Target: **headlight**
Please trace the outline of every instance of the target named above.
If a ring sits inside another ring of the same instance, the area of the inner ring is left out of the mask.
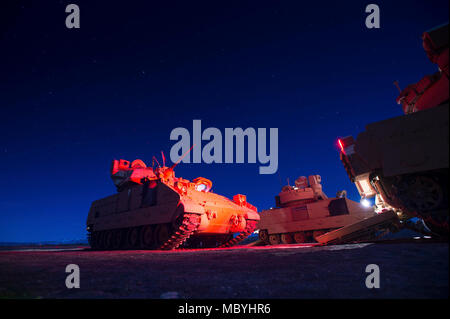
[[[205,184],[199,184],[197,185],[196,186],[196,190],[199,191],[206,191],[207,187]]]
[[[370,207],[372,206],[371,202],[367,199],[364,198],[363,200],[362,198],[360,204],[361,202],[362,206],[366,207]]]
[[[195,189],[198,191],[204,192],[208,192],[210,191],[212,187],[212,183],[211,181],[207,179],[202,177],[199,177],[195,179],[194,178],[193,183],[195,183]]]

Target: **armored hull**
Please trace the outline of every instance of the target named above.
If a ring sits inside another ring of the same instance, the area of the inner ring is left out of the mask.
[[[438,71],[431,75],[427,75],[418,82],[403,89],[397,99],[397,103],[402,105],[404,115],[367,125],[365,131],[360,133],[355,140],[351,136],[338,140],[341,147],[340,158],[351,180],[357,187],[362,198],[375,197],[379,211],[393,209],[407,216],[416,216],[422,218],[430,229],[437,234],[448,236],[448,190],[449,146],[449,66],[448,23],[423,33],[423,47],[430,61],[437,66]]]
[[[310,242],[315,240],[315,238],[325,233],[359,221],[375,215],[373,208],[367,208],[358,203],[344,197],[338,198],[328,198],[321,190],[319,175],[309,176],[310,186],[301,181],[305,178],[299,178],[296,187],[284,187],[281,192],[276,198],[276,203],[278,207],[260,212],[260,221],[258,225],[260,239],[267,244],[275,245],[282,243],[286,244]]]
[[[93,202],[90,209],[87,220],[88,237],[92,248],[97,249],[173,249],[181,247],[225,247],[233,245],[242,240],[254,231],[259,215],[255,207],[247,203],[245,195],[237,195],[231,200],[223,196],[211,192],[212,183],[204,178],[198,178],[193,181],[175,177],[173,169],[166,167],[161,167],[155,170],[142,166],[141,162],[138,168],[122,160],[117,164],[113,164],[112,177],[118,187],[118,193]]]
[[[422,218],[430,229],[436,233],[443,234],[448,234],[448,178],[449,156],[449,103],[436,107],[371,124],[366,127],[366,131],[359,134],[356,140],[350,137],[341,140],[342,148],[340,155],[341,160],[351,181],[355,183],[362,198],[376,197],[378,205],[399,211],[408,216],[416,216]]]

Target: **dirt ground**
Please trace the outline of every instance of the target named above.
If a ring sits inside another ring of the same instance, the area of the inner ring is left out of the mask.
[[[73,250],[43,250],[29,249],[0,252],[0,298],[239,298],[448,298],[449,280],[448,260],[449,256],[448,243],[396,243],[378,244],[355,244],[315,247],[308,245],[269,247],[241,247],[221,249],[172,251],[119,251],[101,252],[80,248]],[[380,289],[368,289],[365,284],[368,275],[365,271],[368,264],[378,264],[380,272]],[[64,271],[68,264],[77,264],[80,270],[80,288],[68,289],[64,283],[69,274]]]

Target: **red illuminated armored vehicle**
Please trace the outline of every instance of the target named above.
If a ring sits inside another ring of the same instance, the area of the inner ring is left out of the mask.
[[[376,215],[372,207],[365,207],[359,203],[351,200],[345,197],[344,192],[340,192],[336,198],[328,198],[322,190],[321,179],[320,175],[312,175],[307,178],[303,176],[298,178],[295,182],[295,186],[284,186],[278,196],[275,197],[277,207],[260,212],[260,221],[258,224],[260,240],[267,244],[276,245],[281,243],[285,244],[310,242],[314,240],[318,237],[328,232],[375,216]]]
[[[407,215],[420,217],[433,232],[448,235],[448,178],[449,156],[449,71],[448,24],[423,33],[423,45],[430,60],[438,66],[438,72],[425,77],[417,83],[406,87],[397,98],[397,102],[402,105],[405,115],[366,125],[366,130],[358,135],[355,141],[352,136],[338,140],[341,148],[340,158],[351,180],[357,187],[362,198],[375,197],[376,203],[380,210],[392,208]]]
[[[253,232],[259,219],[257,209],[246,201],[246,195],[236,195],[230,200],[211,191],[212,184],[210,180],[200,177],[191,181],[175,176],[173,168],[176,164],[171,167],[162,166],[155,168],[147,167],[143,161],[137,159],[131,163],[125,160],[114,160],[110,173],[119,193],[92,202],[87,221],[88,238],[92,249],[161,249],[168,250],[180,247],[226,247],[231,246],[244,239]]]

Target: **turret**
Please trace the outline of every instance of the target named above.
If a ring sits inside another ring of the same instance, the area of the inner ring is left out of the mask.
[[[400,95],[396,99],[397,103],[402,105],[402,108],[405,114],[412,113],[438,106],[449,100],[449,61],[448,32],[448,23],[423,33],[422,37],[424,49],[430,61],[437,66],[438,72],[433,74],[424,76],[420,81],[414,84],[408,85],[405,89],[401,90],[396,81],[395,83],[400,91]]]
[[[284,186],[279,194],[275,198],[277,208],[278,207],[286,207],[299,204],[306,203],[314,202],[320,200],[326,199],[328,198],[322,190],[321,179],[321,175],[312,175],[307,178],[305,176],[301,176],[295,180],[295,186],[288,185]]]

